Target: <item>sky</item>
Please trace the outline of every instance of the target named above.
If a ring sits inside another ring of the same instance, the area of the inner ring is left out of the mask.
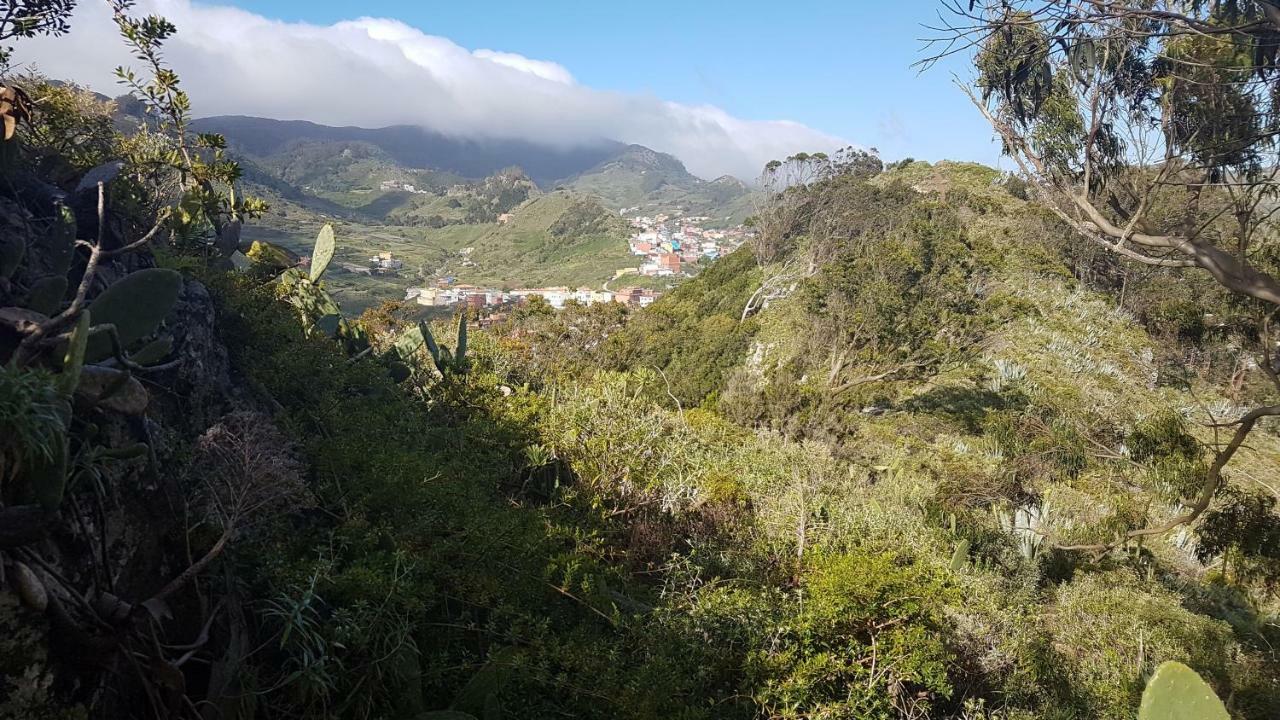
[[[999,153],[989,128],[952,81],[971,77],[962,57],[922,73],[911,66],[923,56],[924,24],[936,21],[938,2],[699,0],[608,3],[571,0],[465,2],[367,0],[357,4],[327,0],[140,0],[139,10],[164,14],[179,26],[167,47],[166,58],[183,79],[197,114],[244,114],[371,127],[413,123],[459,136],[517,138],[568,146],[603,138],[643,144],[676,155],[696,174],[709,178],[728,173],[749,180],[767,160],[800,151],[831,150],[846,144],[877,148],[885,159],[970,160],[999,165]],[[81,2],[69,37],[18,41],[15,57],[52,76],[74,79],[109,95],[119,94],[110,72],[118,64],[136,65],[116,37],[102,0]]]

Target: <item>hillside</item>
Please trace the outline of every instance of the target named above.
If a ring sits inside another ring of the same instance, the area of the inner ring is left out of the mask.
[[[701,407],[766,437],[819,447],[808,455],[837,458],[848,473],[799,474],[788,490],[771,480],[742,478],[746,502],[768,525],[816,547],[893,547],[897,554],[944,563],[953,551],[965,562],[959,598],[943,612],[960,636],[983,636],[983,666],[1003,669],[992,687],[1028,717],[1045,717],[1042,702],[1072,707],[1076,717],[1131,718],[1143,676],[1163,659],[1188,658],[1237,687],[1241,718],[1278,706],[1276,659],[1259,629],[1278,608],[1263,586],[1272,572],[1244,561],[1231,591],[1210,557],[1220,540],[1186,529],[1148,539],[1134,562],[1098,563],[1054,547],[1104,542],[1114,531],[1161,523],[1177,513],[1202,477],[1201,443],[1214,443],[1214,422],[1243,413],[1258,376],[1229,388],[1230,363],[1189,377],[1178,371],[1185,353],[1212,357],[1232,342],[1229,331],[1182,338],[1168,334],[1166,284],[1158,275],[1130,283],[1125,296],[1075,277],[1067,231],[1046,210],[1008,194],[997,173],[977,165],[916,163],[861,186],[835,190],[852,223],[852,240],[810,275],[793,280],[744,321],[743,312],[766,279],[795,269],[785,254],[759,268],[746,247],[639,314],[583,362],[634,372],[657,367],[670,409]],[[1255,498],[1265,508],[1276,490],[1268,478],[1280,459],[1280,435],[1273,424],[1237,455],[1220,513],[1237,514],[1232,498]],[[1204,276],[1189,276],[1181,297],[1223,298]],[[1058,691],[1023,686],[1042,672],[1064,678]],[[809,528],[793,514],[795,501],[816,508]],[[1206,652],[1198,633],[1208,632],[1231,650]],[[1240,656],[1267,665],[1268,670],[1230,670]],[[1251,592],[1267,606],[1243,611],[1242,596]],[[812,253],[816,231],[788,253]],[[1026,653],[1041,642],[1048,656]]]
[[[633,214],[655,214],[663,212],[688,216],[708,216],[726,226],[739,224],[751,213],[750,189],[741,181],[727,176],[711,181],[705,181],[690,174],[677,158],[636,145],[632,145],[598,165],[558,183],[575,191],[596,196],[610,209],[634,209]]]
[[[153,179],[154,156],[120,167],[102,202],[73,190],[132,142],[66,89],[40,86],[65,114],[18,136],[21,153],[0,193],[5,283],[0,283],[0,551],[0,716],[123,719],[150,705],[158,717],[181,719],[156,693],[247,720],[260,714],[315,719],[389,717],[749,720],[767,717],[1131,720],[1148,677],[1170,660],[1193,667],[1241,720],[1270,720],[1280,702],[1273,499],[1280,435],[1263,422],[1233,458],[1202,522],[1113,547],[1110,538],[1176,516],[1208,476],[1218,418],[1235,417],[1264,391],[1263,368],[1238,362],[1248,316],[1206,277],[1167,270],[1128,276],[1115,260],[1083,253],[1054,213],[1022,197],[1026,188],[981,165],[912,163],[883,174],[839,173],[787,188],[763,207],[755,240],[648,307],[526,304],[483,330],[465,313],[434,325],[378,300],[412,278],[465,272],[497,283],[509,271],[547,283],[603,276],[626,257],[621,217],[580,192],[541,192],[513,171],[453,191],[493,221],[387,229],[318,215],[298,204],[224,245],[230,194],[183,205],[205,215],[150,246],[138,241],[158,211],[119,200],[168,197],[175,176]],[[405,276],[352,281],[342,265],[384,248],[411,261]],[[266,232],[313,263],[303,271],[259,245],[244,265],[222,259]],[[60,168],[70,209],[16,188],[49,187],[41,167]],[[253,712],[241,712],[245,687],[256,688]]]
[[[466,222],[463,208],[444,208],[444,212],[455,212],[456,221],[437,227],[433,223],[409,225],[374,224],[329,216],[344,238],[335,257],[338,263],[366,266],[370,257],[387,251],[405,264],[403,269],[393,274],[369,276],[335,270],[329,287],[348,313],[357,314],[384,301],[402,299],[409,287],[433,283],[439,277],[453,277],[457,282],[509,288],[555,285],[598,288],[620,268],[634,267],[638,261],[628,252],[626,223],[589,197],[562,192],[534,193],[532,197],[506,210],[503,223],[497,220],[489,200],[480,205],[479,196],[465,196],[466,202],[491,209],[487,219]],[[326,218],[283,207],[244,229],[245,239],[270,241],[301,255],[309,254],[314,235]],[[511,189],[510,182],[490,186]],[[496,201],[503,197],[501,191],[491,197]]]
[[[596,287],[613,276],[615,270],[637,264],[626,247],[627,229],[625,222],[591,198],[558,191],[536,197],[512,210],[509,221],[492,226],[475,239],[467,260],[475,266],[457,270],[459,276],[474,282],[511,286],[518,281],[531,285],[559,285]]]
[[[288,121],[240,116],[218,116],[193,120],[192,129],[198,132],[222,133],[240,154],[255,158],[262,158],[286,153],[296,144],[361,143],[376,147],[401,168],[443,170],[466,178],[482,178],[512,166],[518,166],[540,183],[546,183],[581,172],[612,156],[620,146],[616,143],[588,140],[581,148],[561,149],[519,141],[480,141],[449,137],[417,127],[399,126],[375,129],[326,126],[304,121]]]

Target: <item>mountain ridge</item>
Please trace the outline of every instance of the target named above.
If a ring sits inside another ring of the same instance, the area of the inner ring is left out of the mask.
[[[483,178],[508,167],[519,166],[541,185],[563,178],[570,177],[603,161],[624,145],[610,140],[592,140],[572,148],[561,148],[519,140],[476,140],[452,137],[416,126],[398,125],[379,128],[365,128],[354,126],[330,126],[303,120],[282,120],[240,115],[223,115],[201,118],[192,122],[192,128],[199,132],[215,132],[225,136],[234,149],[259,157],[269,156],[284,150],[292,143],[302,140],[364,142],[377,146],[401,165],[408,168],[446,170],[470,178]]]

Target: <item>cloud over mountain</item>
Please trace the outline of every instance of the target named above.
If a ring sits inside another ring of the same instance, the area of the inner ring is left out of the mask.
[[[142,0],[138,11],[162,14],[177,25],[179,33],[166,44],[165,57],[182,78],[197,115],[238,114],[368,127],[398,124],[418,125],[458,137],[520,139],[562,146],[607,139],[636,143],[676,155],[696,174],[709,178],[726,173],[751,179],[768,160],[804,150],[830,150],[844,144],[840,139],[790,121],[754,121],[737,118],[714,106],[679,104],[648,95],[603,91],[578,84],[568,69],[556,63],[490,49],[468,50],[446,38],[430,35],[394,19],[362,18],[326,26],[277,21],[236,8],[192,3],[187,0]],[[138,66],[117,36],[105,2],[87,2],[77,8],[70,37],[20,40],[14,61],[31,64],[49,76],[74,80],[106,94],[118,94],[112,71],[117,65]]]

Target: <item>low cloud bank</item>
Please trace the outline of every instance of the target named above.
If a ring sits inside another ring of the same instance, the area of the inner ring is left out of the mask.
[[[602,138],[641,144],[679,157],[693,173],[708,178],[726,174],[753,179],[767,161],[801,151],[831,150],[848,143],[795,122],[743,120],[711,105],[685,105],[650,96],[597,90],[577,83],[568,69],[556,63],[490,49],[470,50],[392,19],[362,18],[326,26],[281,22],[232,7],[197,4],[184,0],[143,0],[137,11],[161,14],[177,24],[178,34],[165,45],[165,58],[181,76],[198,116],[237,114],[367,127],[408,124],[466,138],[520,139],[560,146],[582,145]],[[68,37],[18,40],[14,62],[29,65],[52,77],[73,80],[110,96],[121,92],[111,71],[119,65],[138,66],[116,34],[106,2],[81,2]]]

